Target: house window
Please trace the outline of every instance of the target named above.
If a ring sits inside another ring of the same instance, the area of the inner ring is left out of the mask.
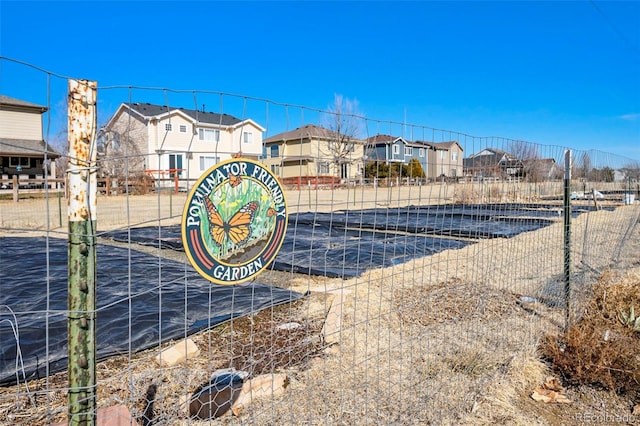
[[[393,154],[398,155],[400,151],[399,145],[398,144],[394,144],[393,147]]]
[[[341,179],[348,179],[349,175],[349,165],[346,163],[342,163],[340,166],[340,171],[341,169],[340,175]]]
[[[178,169],[177,173],[178,177],[182,177],[183,158],[183,154],[169,154],[169,169]],[[170,172],[170,177],[175,177],[175,170],[174,172]]]
[[[270,168],[271,172],[276,176],[279,176],[280,174],[280,166],[278,165],[271,165]]]
[[[277,145],[271,145],[270,148],[270,154],[271,158],[275,158],[279,157],[279,145],[275,144]]]
[[[200,156],[199,161],[200,172],[201,171],[205,171],[207,170],[219,162],[219,158],[214,156]]]
[[[451,156],[452,161],[457,161],[457,160],[458,157],[457,152],[453,152],[452,151]]]
[[[243,132],[243,139],[244,143],[249,144],[253,142],[253,133],[251,132]]]
[[[424,148],[419,148],[419,157],[424,157]]]
[[[204,141],[210,141],[219,142],[220,140],[220,131],[216,129],[201,129],[203,128],[199,129],[198,128],[199,140]]]
[[[445,151],[441,150],[440,153],[440,159],[444,159],[445,157]]]
[[[328,162],[319,162],[318,165],[318,175],[327,175],[329,174],[330,166]]]
[[[9,164],[10,167],[30,167],[30,161],[29,157],[10,157]]]
[[[407,156],[411,156],[413,155],[413,151],[412,147],[405,147],[404,151],[404,155]]]
[[[165,123],[165,131],[167,132],[171,132],[172,130],[172,124],[170,123]]]
[[[182,133],[186,133],[187,131],[187,126],[185,125],[180,125],[179,127],[179,131]]]

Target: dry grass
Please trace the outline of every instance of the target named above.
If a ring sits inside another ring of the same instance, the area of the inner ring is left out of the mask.
[[[562,224],[558,224],[509,239],[488,240],[393,267],[369,271],[359,278],[341,281],[269,271],[260,277],[267,283],[303,292],[312,289],[343,289],[342,324],[337,346],[326,348],[319,334],[333,297],[318,292],[296,304],[267,310],[250,318],[243,318],[192,337],[202,352],[199,357],[175,368],[160,368],[152,361],[161,348],[105,361],[98,366],[98,406],[126,404],[137,418],[145,408],[144,398],[149,385],[157,385],[157,424],[333,424],[356,425],[391,424],[575,424],[576,415],[583,412],[628,414],[637,399],[575,384],[566,390],[573,403],[562,407],[532,401],[529,394],[554,371],[540,353],[540,341],[547,335],[557,334],[563,327],[564,313],[561,305],[545,302],[538,296],[557,296],[563,263]],[[640,228],[628,236],[629,224],[638,218],[637,208],[630,207],[611,212],[600,211],[575,219],[573,268],[583,274],[585,286],[596,270],[606,271],[621,265],[629,275],[604,274],[600,285],[608,291],[594,306],[603,305],[612,321],[619,304],[637,303],[627,292],[610,290],[639,271]],[[252,372],[284,372],[292,379],[285,396],[256,401],[240,418],[224,417],[211,421],[189,421],[178,401],[209,377],[212,370],[232,366]],[[66,377],[62,374],[24,386],[0,389],[0,418],[11,424],[38,425],[65,418]],[[276,325],[296,321],[302,327],[284,334]],[[612,265],[611,259],[621,240],[629,241]],[[590,296],[599,292],[595,290],[579,292],[585,299],[581,306],[590,306]],[[535,303],[524,302],[520,296],[539,297]],[[176,260],[183,260],[183,254],[174,254]]]

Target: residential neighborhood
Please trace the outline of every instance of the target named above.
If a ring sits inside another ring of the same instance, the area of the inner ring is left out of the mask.
[[[401,136],[379,134],[366,138],[343,134],[329,128],[311,123],[264,138],[267,128],[250,118],[240,119],[231,115],[196,109],[137,102],[123,102],[98,131],[99,177],[116,179],[126,176],[144,176],[158,187],[186,188],[212,166],[223,160],[240,156],[262,162],[286,185],[329,185],[447,182],[475,180],[526,180],[532,182],[562,179],[563,169],[554,158],[539,158],[536,153],[515,154],[495,147],[487,146],[474,153],[466,153],[459,141],[453,140],[439,142],[407,139]],[[62,156],[44,140],[42,117],[47,107],[0,95],[0,187],[9,188],[15,175],[22,182],[57,178],[56,160]],[[601,180],[622,181],[628,178],[629,170],[621,169],[609,172],[598,170],[594,172]]]

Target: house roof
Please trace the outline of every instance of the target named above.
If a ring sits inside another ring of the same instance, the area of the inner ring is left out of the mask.
[[[277,134],[264,140],[265,143],[280,141],[308,139],[326,139],[328,140],[336,137],[336,133],[323,127],[312,124],[308,124],[290,131]]]
[[[155,105],[148,103],[126,103],[124,104],[144,117],[151,118],[161,116],[175,111],[179,111],[185,114],[197,122],[213,124],[225,126],[233,126],[242,122],[242,120],[227,114],[221,114],[177,107]]]
[[[437,149],[449,149],[454,145],[458,145],[461,150],[463,150],[463,149],[457,141],[447,141],[443,142],[429,142],[430,145],[433,146]]]
[[[485,148],[477,153],[473,154],[470,155],[469,158],[472,158],[484,156],[496,156],[501,157],[506,156],[515,158],[514,156],[510,154],[505,151],[495,148],[487,147],[489,148]]]
[[[36,110],[41,113],[47,111],[46,107],[33,103],[14,98],[4,95],[0,95],[0,109],[5,106],[26,108]]]
[[[437,148],[432,144],[427,142],[421,141],[415,141],[413,142],[405,142],[406,145],[412,147],[417,147],[422,148],[435,150]]]
[[[43,156],[46,151],[48,158],[57,158],[61,156],[55,149],[42,140],[28,140],[18,139],[0,138],[0,155],[10,155],[33,156]]]
[[[401,137],[399,137],[388,135],[379,134],[374,136],[367,138],[366,142],[370,144],[377,143],[390,143],[399,139],[401,139]]]
[[[518,163],[522,164],[522,162],[514,155],[502,150],[495,148],[490,148],[490,147],[482,150],[463,159],[463,166],[467,168],[496,166],[503,165],[513,165]]]

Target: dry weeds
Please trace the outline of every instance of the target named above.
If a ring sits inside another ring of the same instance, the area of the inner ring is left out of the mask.
[[[267,283],[304,292],[310,289],[345,289],[338,346],[326,349],[317,337],[333,296],[316,293],[295,305],[276,308],[193,336],[203,354],[179,367],[159,368],[152,361],[161,348],[105,361],[99,365],[98,403],[100,407],[125,403],[137,417],[142,413],[146,391],[153,383],[158,385],[157,424],[328,424],[361,425],[386,424],[574,424],[579,413],[608,414],[628,414],[635,401],[613,393],[582,386],[569,386],[566,394],[574,403],[560,407],[531,400],[531,391],[542,384],[552,371],[538,350],[542,337],[560,332],[565,324],[563,307],[543,299],[562,290],[559,282],[563,269],[562,223],[557,224],[509,239],[488,240],[393,267],[369,271],[359,278],[342,281],[272,272],[261,275]],[[580,216],[574,222],[572,262],[580,284],[589,284],[599,272],[622,266],[630,274],[639,272],[640,227],[630,233],[629,224],[638,219],[638,209],[631,205],[612,212],[602,211]],[[211,421],[188,421],[178,401],[207,379],[214,369],[232,366],[258,372],[285,372],[292,380],[284,397],[257,401],[240,418],[224,417]],[[66,399],[64,374],[29,384],[28,393],[24,386],[0,389],[0,414],[15,424],[38,425],[65,418]],[[277,324],[297,321],[302,328],[287,334],[274,330]],[[600,304],[635,303],[635,299],[618,299],[610,291]],[[609,288],[625,278],[605,274],[602,286]],[[591,292],[582,290],[583,306],[589,306]]]
[[[542,354],[551,362],[554,371],[562,376],[563,380],[572,385],[590,385],[612,391],[636,401],[640,399],[640,330],[636,330],[621,321],[621,312],[629,312],[630,307],[640,306],[640,275],[633,273],[621,276],[610,271],[603,275],[594,288],[594,294],[582,318],[570,327],[564,335],[548,335],[541,343]]]

